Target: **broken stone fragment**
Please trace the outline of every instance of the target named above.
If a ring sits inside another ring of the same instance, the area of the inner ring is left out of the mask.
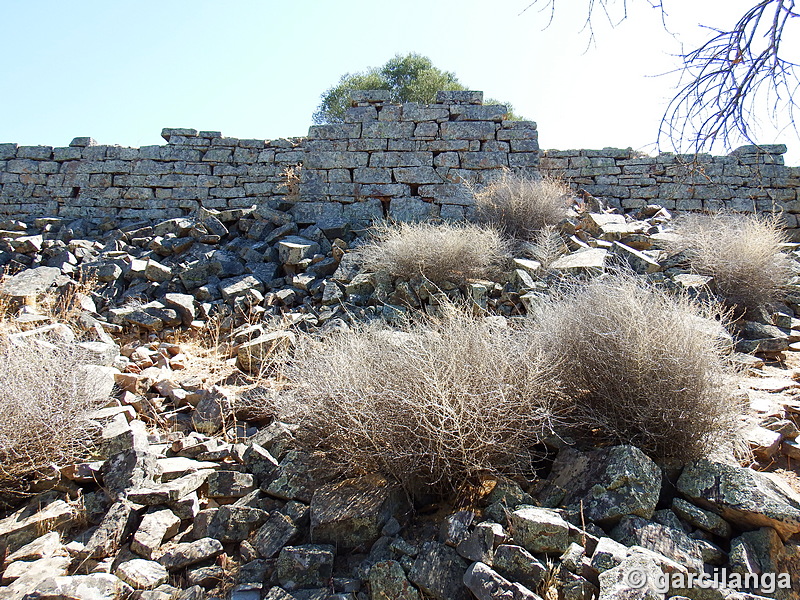
[[[774,528],[785,541],[800,530],[800,496],[776,476],[733,465],[702,459],[686,464],[677,483],[678,491],[693,503],[716,513],[729,522],[747,529],[766,526]]]
[[[284,546],[292,542],[298,536],[299,531],[293,522],[289,517],[278,512],[273,512],[257,532],[253,541],[254,545],[262,557],[268,559],[272,558],[279,553]]]
[[[267,333],[240,345],[237,350],[237,367],[251,373],[259,373],[268,367],[277,354],[293,347],[296,343],[296,337],[294,333],[287,331],[276,331]]]
[[[80,558],[103,559],[109,557],[116,553],[123,539],[130,533],[137,523],[141,507],[127,500],[118,500],[112,505],[99,525],[86,543],[85,547],[79,554]]]
[[[420,600],[420,593],[408,580],[400,563],[391,560],[387,560],[376,563],[370,568],[368,580],[372,600]]]
[[[132,587],[137,590],[147,590],[152,589],[166,582],[169,578],[169,574],[166,568],[158,562],[137,558],[122,562],[118,565],[114,572],[120,579]]]
[[[507,598],[511,600],[541,600],[538,596],[520,584],[510,582],[482,562],[474,562],[466,571],[463,577],[464,584],[478,600],[494,600],[498,598]]]
[[[696,573],[702,572],[703,568],[702,555],[694,540],[681,530],[674,529],[636,516],[625,516],[611,532],[611,536],[618,541],[628,546],[640,546],[662,555],[684,566],[690,571]]]
[[[494,562],[493,566],[498,572],[509,580],[518,582],[530,589],[536,589],[547,573],[547,567],[521,546],[509,544],[498,545],[494,552]],[[625,550],[623,545],[623,557]]]
[[[569,547],[570,525],[557,513],[553,510],[544,508],[529,507],[519,509],[510,514],[511,526],[514,533],[514,540],[531,553],[561,554]]]
[[[168,509],[160,509],[144,514],[138,529],[135,533],[131,542],[131,550],[147,559],[152,559],[164,541],[177,534],[181,519]]]
[[[640,450],[632,446],[623,445],[582,453],[568,446],[559,452],[540,496],[550,506],[563,505],[575,510],[581,510],[586,519],[602,525],[612,525],[626,515],[636,515],[647,519],[651,518],[658,500],[661,486],[661,469]]]
[[[426,542],[422,547],[408,574],[408,579],[425,593],[438,600],[468,600],[469,595],[463,583],[463,579],[468,563],[456,553],[454,548],[435,542]]]
[[[591,248],[562,256],[549,265],[551,270],[564,272],[576,275],[587,274],[597,274],[601,272],[605,269],[609,254],[607,250],[600,248]]]
[[[207,492],[208,497],[213,498],[238,498],[246,495],[255,489],[254,478],[252,474],[235,471],[228,471],[218,470],[209,474],[206,481],[208,487]]]
[[[380,537],[382,527],[401,507],[403,498],[402,489],[377,474],[362,477],[322,486],[315,491],[311,503],[311,537],[316,542],[332,544],[339,548],[348,549],[372,544]]]
[[[222,553],[223,549],[222,543],[215,539],[211,538],[204,538],[191,542],[178,543],[167,549],[157,560],[169,571],[175,571],[208,559],[213,558]]]
[[[600,587],[599,600],[661,600],[665,597],[663,591],[664,575],[657,563],[651,558],[640,555],[632,555],[625,558],[620,565],[601,573],[599,577]]]
[[[306,588],[318,588],[326,586],[332,576],[334,557],[334,547],[326,545],[311,545],[287,546],[283,548],[278,556],[275,575],[278,581],[283,588],[290,591]]]
[[[80,515],[78,510],[73,506],[62,500],[46,496],[42,498],[35,498],[25,506],[0,521],[0,549],[12,552],[40,537],[43,533],[51,531],[65,531],[78,521]]]
[[[725,539],[730,539],[732,533],[732,529],[730,524],[715,513],[700,508],[681,498],[674,498],[672,502],[672,511],[679,517],[696,527]]]
[[[3,296],[16,299],[31,298],[35,298],[39,294],[45,291],[55,283],[56,279],[62,273],[59,268],[43,266],[24,270],[4,280],[0,286],[0,296]]]
[[[117,600],[121,598],[130,597],[134,590],[127,584],[114,575],[107,573],[93,573],[88,575],[59,576],[47,579],[38,584],[34,589],[26,590],[30,593],[25,597],[29,600]]]

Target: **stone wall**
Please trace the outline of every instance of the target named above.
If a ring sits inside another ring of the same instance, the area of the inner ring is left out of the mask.
[[[389,104],[386,91],[357,92],[343,123],[310,127],[307,137],[273,140],[228,139],[219,132],[167,128],[162,133],[168,144],[133,148],[98,145],[90,138],[77,138],[67,147],[0,145],[0,216],[24,219],[37,216],[82,217],[94,220],[156,220],[189,215],[199,209],[231,209],[261,205],[289,210],[300,224],[339,219],[355,223],[388,217],[404,221],[434,217],[457,220],[469,215],[472,198],[462,181],[480,185],[497,176],[504,167],[559,176],[614,206],[628,211],[654,203],[676,210],[727,209],[782,212],[788,228],[798,227],[800,168],[783,166],[784,145],[742,147],[727,156],[662,154],[654,158],[625,149],[539,151],[536,123],[505,120],[506,106],[483,106],[481,92],[438,92],[435,105]]]
[[[780,212],[788,228],[797,228],[800,211],[800,167],[785,167],[782,155],[786,152],[786,145],[742,146],[726,156],[663,153],[656,157],[642,155],[630,149],[607,148],[600,150],[546,150],[541,153],[540,169],[542,173],[566,179],[574,188],[580,188],[618,208],[628,211],[650,204],[658,204],[670,210],[715,210],[724,209],[746,212]]]
[[[89,138],[77,138],[66,148],[0,144],[0,215],[11,217],[50,216],[125,219],[162,219],[187,215],[201,207],[215,209],[237,208],[260,204],[293,202],[291,211],[299,223],[338,218],[357,223],[387,216],[399,219],[415,219],[429,217],[462,218],[471,198],[457,181],[484,182],[502,167],[535,169],[539,161],[536,123],[504,120],[506,106],[482,106],[482,92],[440,92],[433,105],[390,105],[385,91],[357,93],[343,123],[310,127],[308,137],[276,140],[246,140],[222,137],[221,133],[179,129],[162,130],[168,145],[133,148],[97,145]]]

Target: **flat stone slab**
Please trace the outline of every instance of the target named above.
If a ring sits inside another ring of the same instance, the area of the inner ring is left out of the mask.
[[[323,543],[330,543],[342,548],[353,548],[358,546],[371,544],[380,537],[383,525],[391,518],[402,502],[402,491],[398,486],[390,484],[385,478],[377,475],[368,475],[363,477],[323,486],[314,493],[311,504],[311,532],[313,540]]]
[[[21,298],[35,296],[47,290],[61,273],[60,268],[43,266],[25,270],[9,278],[0,285],[0,295],[15,298]]]
[[[784,541],[800,531],[800,496],[775,475],[758,472],[748,468],[714,462],[706,459],[702,459],[687,464],[677,482],[678,491],[696,505],[714,512],[729,522],[747,529],[762,527],[773,527]]]
[[[605,268],[607,260],[609,254],[607,250],[599,248],[592,248],[563,256],[554,261],[550,267],[553,270],[580,273],[590,271],[600,271]]]
[[[39,509],[35,503],[26,506],[4,519],[0,520],[0,548],[4,548],[11,552],[36,539],[48,531],[66,529],[74,523],[79,516],[78,511],[63,500],[55,500]]]

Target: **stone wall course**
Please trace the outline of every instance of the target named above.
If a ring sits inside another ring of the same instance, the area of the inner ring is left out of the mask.
[[[161,133],[167,144],[131,148],[99,144],[89,137],[76,137],[68,147],[30,146],[0,142],[0,217],[27,219],[43,216],[146,220],[186,217],[201,208],[224,210],[257,206],[267,210],[279,205],[300,224],[342,219],[360,223],[387,217],[413,221],[429,218],[460,219],[470,215],[475,201],[462,182],[482,185],[496,178],[503,168],[558,177],[622,210],[635,210],[647,204],[660,204],[670,210],[704,210],[781,211],[788,227],[796,227],[800,210],[800,167],[786,167],[783,160],[785,145],[743,146],[724,156],[665,153],[648,157],[629,148],[540,150],[536,122],[507,120],[507,106],[484,105],[481,91],[439,92],[435,104],[389,104],[388,91],[355,92],[342,123],[311,126],[307,137],[267,140],[224,137],[220,131],[199,131],[189,128],[164,128]],[[287,172],[300,165],[298,185],[287,183]]]

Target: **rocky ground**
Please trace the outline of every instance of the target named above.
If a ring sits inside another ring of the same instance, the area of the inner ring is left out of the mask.
[[[800,598],[800,485],[798,477],[800,406],[800,285],[792,285],[785,303],[727,332],[737,360],[748,369],[740,393],[750,401],[749,440],[755,461],[748,466],[702,459],[685,465],[657,464],[633,446],[618,446],[582,452],[566,446],[558,451],[546,477],[535,483],[487,480],[480,495],[457,505],[411,502],[395,484],[375,474],[339,482],[317,478],[312,459],[292,445],[294,425],[273,420],[264,399],[277,392],[269,373],[271,356],[294,343],[293,329],[325,333],[364,319],[394,320],[410,309],[429,309],[447,298],[469,298],[477,307],[502,316],[521,315],[540,292],[569,276],[591,276],[621,263],[657,283],[703,295],[714,285],[662,250],[669,237],[669,212],[653,206],[634,216],[615,215],[595,206],[569,218],[550,251],[514,260],[502,281],[476,281],[433,288],[422,280],[394,281],[387,276],[361,272],[352,251],[364,233],[341,221],[298,226],[281,205],[213,212],[153,224],[66,222],[55,219],[0,223],[0,261],[8,274],[0,294],[24,307],[16,316],[17,342],[53,334],[53,321],[34,302],[45,291],[79,299],[72,322],[81,329],[80,342],[99,366],[114,400],[91,416],[101,433],[94,460],[60,468],[36,483],[35,494],[0,517],[0,599],[97,598],[183,599],[229,597],[238,600],[536,598],[578,600],[666,596],[651,585],[632,592],[630,573],[701,573],[723,568],[732,573],[790,573],[793,589],[748,591],[777,598]],[[703,599],[732,599],[734,590],[672,589],[666,595]],[[786,244],[786,253],[800,256],[798,244]],[[87,294],[78,281],[93,282]]]

